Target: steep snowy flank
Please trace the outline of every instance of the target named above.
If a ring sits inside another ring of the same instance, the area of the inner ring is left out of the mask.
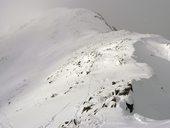
[[[93,128],[111,128],[115,127],[120,128],[161,128],[159,127],[168,128],[170,124],[170,99],[170,84],[169,80],[170,66],[170,42],[159,36],[146,34],[140,34],[123,30],[117,31],[115,27],[110,26],[100,14],[83,9],[54,9],[44,13],[40,16],[33,19],[27,24],[21,25],[19,29],[15,33],[7,35],[0,39],[0,108],[0,128]]]
[[[32,74],[36,77],[42,75],[42,71],[44,72],[47,67],[51,67],[53,64],[56,65],[58,60],[72,51],[85,44],[79,42],[79,40],[84,40],[82,39],[88,37],[93,36],[99,32],[106,32],[110,31],[110,27],[106,26],[104,21],[94,17],[98,16],[98,15],[83,9],[67,10],[69,9],[55,9],[50,11],[35,19],[31,20],[28,24],[22,25],[18,31],[12,35],[7,36],[2,39],[0,43],[0,56],[1,54],[0,60],[1,68],[0,66],[1,77],[1,81],[3,85],[10,85],[8,86],[2,86],[2,88],[9,88],[9,86],[16,88],[15,84],[19,83],[20,80],[24,84],[28,76],[33,77]],[[2,89],[4,94],[6,89]],[[1,95],[6,96],[1,93]],[[10,77],[10,81],[8,80]],[[15,79],[19,79],[18,81]]]

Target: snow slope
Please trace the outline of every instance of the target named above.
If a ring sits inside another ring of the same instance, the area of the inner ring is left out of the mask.
[[[169,128],[170,122],[170,87],[169,77],[170,67],[169,63],[170,59],[170,42],[160,36],[145,34],[140,34],[123,30],[115,31],[116,28],[109,26],[101,15],[84,9],[69,9],[57,8],[41,14],[39,17],[36,17],[26,24],[19,26],[19,29],[15,32],[2,37],[0,36],[0,91],[0,128],[85,128],[137,128]]]

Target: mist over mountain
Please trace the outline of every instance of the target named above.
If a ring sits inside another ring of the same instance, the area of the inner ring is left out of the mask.
[[[4,34],[0,36],[0,120],[0,128],[114,128],[112,127],[125,128],[129,127],[132,128],[169,128],[170,122],[170,101],[170,83],[169,79],[170,67],[170,41],[158,35],[150,34],[142,34],[125,30],[119,30],[116,26],[110,25],[101,13],[91,11],[84,9],[53,8],[41,11],[36,14],[18,22]]]
[[[141,0],[105,0],[106,1],[100,0],[46,0],[0,0],[0,33],[8,32],[15,28],[19,23],[27,22],[29,20],[34,16],[35,16],[42,11],[46,11],[46,10],[58,7],[75,8],[85,8],[92,11],[99,12],[107,21],[110,25],[115,26],[119,29],[124,29],[132,31],[134,31],[142,33],[148,33],[161,35],[168,39],[169,39],[170,36],[169,31],[169,24],[170,20],[169,16],[170,8],[169,9],[170,1],[168,0]]]

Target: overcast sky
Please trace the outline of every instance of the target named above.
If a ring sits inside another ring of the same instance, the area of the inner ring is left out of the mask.
[[[139,32],[144,33],[152,33],[161,35],[167,38],[168,39],[170,39],[170,0],[0,0],[0,31],[8,27],[12,24],[13,25],[18,22],[28,18],[36,14],[37,11],[56,7],[82,8],[86,8],[101,13],[110,24],[118,28],[119,29],[127,29],[127,30]]]

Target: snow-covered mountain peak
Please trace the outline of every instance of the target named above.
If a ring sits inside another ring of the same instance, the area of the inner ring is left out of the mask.
[[[33,72],[37,72],[35,74],[39,72],[39,70],[44,69],[48,64],[49,68],[54,61],[63,56],[67,55],[67,51],[71,51],[83,45],[82,43],[79,43],[79,41],[94,35],[101,32],[107,32],[112,30],[108,27],[105,23],[104,19],[100,19],[100,16],[97,14],[84,9],[73,9],[75,10],[68,9],[64,9],[60,8],[58,9],[54,9],[47,12],[43,12],[39,17],[34,18],[29,22],[23,25],[20,25],[19,29],[14,33],[7,35],[1,39],[0,46],[1,60],[2,60],[0,69],[2,74],[1,76],[2,82],[10,82],[10,81],[6,81],[9,77],[14,78],[14,81],[16,81],[14,76],[21,75],[17,72],[22,72],[21,74],[23,78],[23,73],[26,75]],[[12,64],[13,66],[7,67]],[[52,56],[47,59],[48,56]],[[26,62],[29,61],[29,64]],[[11,83],[14,84],[11,80]],[[16,69],[18,70],[16,73]],[[8,73],[8,69],[10,73]],[[6,72],[8,75],[6,76]],[[10,48],[10,53],[9,51]]]
[[[20,32],[22,33],[27,30],[28,32],[31,28],[31,31],[33,31],[33,28],[35,32],[40,33],[44,32],[44,33],[55,36],[62,38],[64,36],[61,33],[65,33],[65,37],[68,36],[77,36],[83,35],[89,32],[89,31],[94,32],[107,32],[116,29],[108,24],[104,18],[98,13],[92,12],[88,10],[80,8],[81,9],[74,9],[58,8],[54,8],[56,9],[46,10],[48,11],[43,11],[36,16],[37,17],[33,16],[31,20],[28,21],[21,24],[16,25],[15,29],[10,29],[6,36],[7,36],[10,34]],[[63,36],[61,37],[60,37],[61,35]]]
[[[170,42],[157,35],[140,34],[123,30],[115,31],[116,29],[110,26],[100,14],[83,9],[70,9],[58,8],[43,13],[26,24],[19,27],[17,31],[1,39],[0,46],[0,83],[1,87],[0,96],[0,128],[58,128],[109,128],[116,127],[125,128],[129,127],[136,128],[158,128],[161,126],[168,128],[170,121],[155,121],[148,118],[161,120],[164,119],[170,119],[170,115],[169,110],[170,106],[169,102],[170,96],[169,77],[170,67],[169,63],[170,59]]]

